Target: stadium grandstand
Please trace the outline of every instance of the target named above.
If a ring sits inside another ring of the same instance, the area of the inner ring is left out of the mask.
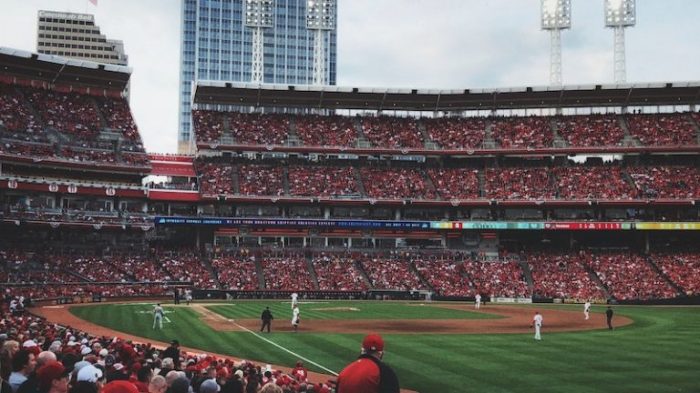
[[[267,85],[201,81],[194,87],[192,116],[197,150],[195,156],[147,154],[124,94],[131,69],[0,48],[0,280],[8,295],[63,302],[142,296],[169,296],[175,291],[192,289],[197,297],[287,297],[294,290],[308,297],[366,297],[472,299],[477,293],[488,298],[528,299],[532,301],[697,302],[700,289],[697,266],[700,255],[700,202],[699,83],[602,85],[482,90],[415,90]]]

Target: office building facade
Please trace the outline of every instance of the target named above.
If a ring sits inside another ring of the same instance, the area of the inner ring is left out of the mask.
[[[191,111],[192,82],[199,80],[214,80],[250,82],[252,77],[252,30],[244,25],[246,4],[245,0],[182,0],[181,48],[179,98],[179,121],[178,148],[180,152],[190,151],[192,138]],[[264,83],[295,84],[311,84],[313,77],[313,31],[308,30],[306,24],[306,0],[274,0],[274,27],[264,29]],[[326,34],[328,82],[333,86],[336,82],[336,61],[337,35],[335,29]]]
[[[95,25],[94,16],[89,14],[59,12],[40,10],[38,14],[37,47],[37,53],[54,55],[81,60],[85,60],[100,63],[128,66],[128,57],[125,53],[123,42],[119,40],[108,39],[105,35],[101,34],[99,26]]]

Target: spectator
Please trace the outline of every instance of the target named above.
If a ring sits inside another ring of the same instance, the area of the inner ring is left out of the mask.
[[[358,359],[347,366],[339,373],[337,380],[337,393],[397,393],[400,391],[398,379],[394,371],[387,365],[382,360],[384,352],[384,342],[382,337],[377,334],[370,334],[363,339],[361,356]]]
[[[9,376],[8,381],[14,393],[17,392],[21,384],[25,382],[34,370],[36,365],[36,361],[34,353],[33,353],[27,349],[21,349],[16,353],[12,359],[12,372]]]

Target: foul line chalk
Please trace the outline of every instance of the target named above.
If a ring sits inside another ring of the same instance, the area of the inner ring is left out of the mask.
[[[272,341],[241,325],[236,323],[232,320],[230,320],[232,323],[241,329],[250,333],[262,340],[268,343],[273,345],[278,348],[313,365],[330,373],[335,376],[339,374],[319,364],[296,353]]]

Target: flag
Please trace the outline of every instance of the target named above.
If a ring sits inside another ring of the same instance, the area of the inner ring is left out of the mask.
[[[89,0],[90,2],[91,3],[95,6],[99,5],[98,4],[98,0]]]

